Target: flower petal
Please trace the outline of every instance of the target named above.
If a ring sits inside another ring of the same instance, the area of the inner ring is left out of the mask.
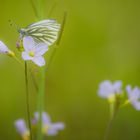
[[[63,130],[65,128],[65,124],[60,122],[52,124],[51,125],[51,129],[58,130]]]
[[[27,129],[25,122],[23,119],[20,119],[15,122],[15,126],[17,129],[18,133],[22,135],[26,134],[28,130]]]
[[[113,86],[114,88],[114,92],[118,94],[121,94],[122,92],[121,88],[122,86],[122,81],[116,81]]]
[[[126,85],[126,90],[129,98],[131,98],[131,95],[132,89],[130,85],[128,85],[127,87]]]
[[[126,92],[127,90],[129,100],[132,101],[139,100],[140,96],[140,89],[137,87],[133,88],[135,89],[130,88],[132,87],[128,85],[126,88]]]
[[[46,132],[47,137],[48,136],[54,136],[58,134],[58,132],[56,130],[50,129]]]
[[[107,81],[103,81],[100,85],[99,88],[98,95],[103,98],[108,98],[113,94],[114,94],[112,83],[110,81],[106,80]]]
[[[0,53],[7,53],[9,50],[7,46],[1,41],[0,42]]]
[[[65,127],[64,123],[60,123],[62,122],[58,123],[50,124],[48,130],[46,134],[49,136],[56,135],[57,135],[59,130],[63,130]]]
[[[45,112],[43,112],[42,115],[42,119],[43,123],[49,125],[51,123],[51,119],[49,115]]]
[[[136,110],[140,110],[140,100],[139,102],[140,96],[140,90],[136,85],[136,87],[132,89],[130,85],[129,84],[126,88],[126,89],[128,96],[129,99],[131,103]]]
[[[42,112],[42,121],[43,125],[50,125],[51,123],[51,119],[49,115],[45,112]],[[39,118],[38,114],[39,116],[38,112],[35,112],[34,115],[36,122],[37,122]]]
[[[140,110],[140,101],[136,101],[132,102],[132,104],[136,110]]]
[[[23,39],[23,46],[26,52],[27,51],[28,52],[34,49],[35,45],[34,39],[33,38],[29,36],[25,36]]]
[[[22,58],[25,60],[32,60],[33,58],[29,56],[30,55],[26,52],[22,52]]]
[[[46,51],[48,51],[48,45],[44,43],[40,43],[36,45],[35,52],[36,56],[41,56],[41,55],[45,54]]]
[[[45,65],[45,59],[41,56],[37,56],[39,57],[35,57],[31,60],[37,65],[40,66],[40,67]]]

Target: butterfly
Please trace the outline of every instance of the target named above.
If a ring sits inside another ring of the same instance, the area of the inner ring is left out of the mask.
[[[29,25],[25,28],[18,29],[18,31],[20,34],[20,38],[22,38],[26,36],[30,36],[34,39],[36,43],[46,43],[48,46],[51,45],[57,40],[60,29],[60,24],[55,20],[47,19],[49,20],[42,20],[40,21]]]

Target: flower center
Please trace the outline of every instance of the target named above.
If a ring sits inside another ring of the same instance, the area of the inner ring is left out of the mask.
[[[46,125],[42,128],[42,130],[44,134],[48,132],[49,127],[50,126]]]
[[[109,103],[111,103],[115,102],[115,95],[113,94],[111,94],[108,98]]]
[[[30,51],[29,54],[29,56],[34,57],[35,55],[36,54],[32,51]]]

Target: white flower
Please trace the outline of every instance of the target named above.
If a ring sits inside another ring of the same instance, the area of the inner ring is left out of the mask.
[[[45,65],[45,60],[43,56],[42,55],[46,54],[44,53],[48,51],[48,45],[44,43],[40,43],[36,44],[32,37],[26,36],[28,37],[24,37],[23,40],[23,45],[25,50],[26,51],[22,52],[22,57],[26,62],[26,60],[30,60],[34,62],[36,65],[40,66],[40,67]]]
[[[109,98],[107,99],[114,97],[115,94],[121,94],[122,92],[121,88],[122,86],[122,82],[121,81],[117,81],[113,83],[110,82],[112,81],[107,80],[105,81],[104,81],[100,84],[99,88],[98,95],[103,98]]]
[[[128,92],[128,97],[131,104],[133,105],[136,110],[140,110],[140,88],[136,87],[132,89],[130,85],[129,84],[126,88],[127,94]]]
[[[1,40],[0,42],[0,53],[3,54],[7,54],[9,56],[14,57],[15,56],[14,52],[12,52]]]
[[[24,138],[28,137],[29,136],[29,132],[27,128],[24,120],[22,119],[17,119],[19,120],[15,121],[15,126],[19,134]]]
[[[65,127],[64,123],[60,122],[54,123],[51,122],[51,119],[49,115],[45,112],[43,112],[42,115],[42,125],[43,133],[47,135],[48,136],[52,136],[57,135],[59,130],[63,130]],[[34,123],[37,123],[39,118],[39,116],[38,112],[35,112],[34,117],[35,115],[34,121],[33,119]]]
[[[6,45],[1,41],[0,42],[0,53],[5,54],[6,54],[10,51]]]

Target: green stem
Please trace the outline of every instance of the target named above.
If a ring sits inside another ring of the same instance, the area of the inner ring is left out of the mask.
[[[61,28],[58,39],[57,40],[56,45],[59,46],[62,36],[63,32],[64,32],[64,28],[66,23],[67,16],[67,12],[65,11],[63,16],[63,20],[61,26]]]
[[[42,114],[44,107],[44,102],[45,86],[45,67],[44,67],[40,69],[40,80],[38,92],[38,96],[37,100],[38,98],[37,105],[37,109],[39,116],[38,121],[37,136],[37,140],[42,140],[44,139],[42,131]],[[37,4],[36,10],[37,12],[37,19],[39,20],[43,19],[44,15],[43,10],[44,10],[43,5],[44,0],[36,0]]]
[[[30,2],[31,4],[36,17],[38,17],[38,13],[36,9],[36,6],[33,0],[30,0]]]
[[[63,34],[66,21],[67,17],[67,12],[65,11],[63,16],[63,20],[61,25],[61,29],[57,40],[56,43],[56,45],[53,49],[53,51],[50,57],[49,62],[47,68],[48,70],[52,62],[58,47],[60,45],[61,37],[62,39],[62,34]]]
[[[38,140],[43,140],[42,129],[42,114],[44,107],[44,101],[45,87],[45,67],[44,67],[40,69],[40,82],[39,89],[37,107],[38,112],[39,116],[38,124],[37,139]]]
[[[38,92],[38,84],[35,77],[34,68],[31,68],[30,70],[30,74],[32,78],[33,84],[35,88],[36,92]]]
[[[125,104],[123,104],[119,107],[121,108],[129,104],[130,104],[130,100],[127,100],[123,103]]]
[[[40,82],[38,92],[37,110],[39,115],[37,134],[37,140],[43,140],[44,138],[43,139],[42,128],[42,114],[44,107],[44,102],[45,86],[45,76],[46,72],[45,71],[45,67],[44,67],[40,69]],[[44,17],[43,13],[44,15],[43,11],[44,12],[43,4],[44,0],[36,0],[36,4],[35,6],[32,0],[31,1],[32,5],[35,12],[36,12],[36,16],[38,20],[42,19]],[[60,42],[60,39],[62,35],[63,30],[66,18],[66,13],[64,18],[61,30],[57,43],[58,46]],[[56,49],[55,47],[51,56],[51,57],[50,61],[51,60],[49,64],[50,64],[55,53]]]
[[[111,103],[110,106],[110,116],[111,114],[110,119],[108,123],[105,131],[104,138],[103,140],[108,140],[109,139],[109,135],[112,127],[113,122],[119,110],[119,107],[120,103],[118,99],[117,97],[115,103]]]
[[[111,113],[110,119],[108,123],[105,131],[104,138],[103,140],[108,140],[109,138],[109,136],[112,126],[114,120],[118,111],[119,110],[114,110],[114,105],[111,105],[110,109],[112,110]]]
[[[42,10],[44,10],[43,5],[44,7],[44,0],[30,0],[30,2],[34,12],[37,19],[38,20],[39,20],[43,19],[44,15],[44,11]]]
[[[13,58],[21,65],[24,70],[24,66],[20,60],[15,56]]]
[[[44,102],[45,86],[45,69],[44,67],[40,69],[40,80],[38,92],[38,96],[37,100],[38,98],[37,105],[37,109],[39,116],[38,120],[37,135],[37,140],[43,140],[42,127],[42,114],[44,107]],[[32,3],[32,5],[35,10],[33,11],[36,11],[36,16],[37,20],[39,20],[43,19],[44,14],[43,12],[44,8],[43,10],[43,4],[44,0],[35,0],[36,4],[35,2],[35,7]]]
[[[39,0],[35,1],[37,2],[37,9],[36,7],[37,11],[37,17],[39,20],[44,18],[44,6],[43,8],[44,4],[44,0]]]
[[[114,118],[113,116],[109,121],[107,125],[105,133],[104,138],[103,140],[108,140],[109,135],[111,130]]]
[[[45,75],[46,75],[45,71],[45,67],[43,67],[42,69],[41,67],[40,76],[41,76],[39,88],[38,99],[38,103],[37,108],[39,115],[38,130],[37,136],[37,140],[43,140],[42,129],[42,114],[44,106],[44,101],[45,85]],[[63,30],[64,30],[64,27],[66,19],[66,13],[64,13],[64,16],[61,29],[59,37],[56,43],[56,45],[59,45],[60,43],[61,38]],[[48,69],[52,61],[56,51],[57,50],[56,47],[54,48],[49,61],[47,68]]]
[[[46,17],[50,17],[52,14],[57,4],[57,2],[55,1],[48,13],[48,16]]]
[[[30,140],[33,140],[32,135],[31,121],[30,118],[30,109],[29,98],[29,94],[28,81],[28,77],[27,66],[27,62],[25,62],[25,77],[26,91],[26,98],[27,112],[28,122],[30,134]]]
[[[38,93],[38,85],[36,81],[35,77],[32,72],[31,75],[35,89]]]

